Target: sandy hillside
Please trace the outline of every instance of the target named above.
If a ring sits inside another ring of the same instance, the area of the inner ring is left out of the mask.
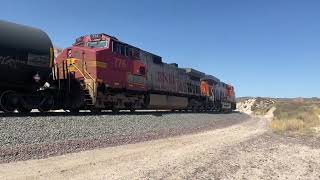
[[[241,101],[237,103],[237,110],[240,112],[245,113],[251,115],[252,113],[251,107],[252,107],[256,100],[255,98],[250,98],[252,99],[246,99],[248,100]]]

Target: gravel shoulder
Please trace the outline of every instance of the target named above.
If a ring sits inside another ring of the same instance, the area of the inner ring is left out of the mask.
[[[249,116],[240,113],[224,114],[214,114],[200,113],[196,114],[188,113],[154,113],[145,113],[147,114],[131,115],[126,114],[118,115],[102,115],[96,116],[92,115],[82,116],[64,116],[60,115],[56,116],[8,117],[4,117],[0,118],[0,163],[6,163],[14,161],[44,158],[98,148],[109,147],[138,142],[164,138],[186,134],[201,132],[225,127],[248,120]]]
[[[172,137],[163,139],[124,145],[115,147],[103,148],[75,153],[44,159],[9,163],[0,165],[0,179],[12,178],[13,179],[21,179],[25,178],[34,179],[138,179],[320,179],[320,147],[313,144],[319,140],[305,139],[276,135],[268,131],[266,127],[267,119],[263,118],[252,118],[238,124],[204,132]]]

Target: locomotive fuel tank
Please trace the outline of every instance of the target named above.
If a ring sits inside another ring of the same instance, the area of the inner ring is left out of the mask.
[[[47,81],[51,72],[51,67],[53,64],[54,53],[53,55],[53,46],[51,41],[47,34],[41,30],[34,28],[0,20],[0,90],[13,89],[13,90],[30,91],[37,89]]]

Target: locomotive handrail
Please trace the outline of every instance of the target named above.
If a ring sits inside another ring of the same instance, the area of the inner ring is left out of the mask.
[[[84,69],[82,70],[74,63],[70,63],[70,59],[66,59],[59,63],[57,64],[57,68],[59,68],[59,66],[62,66],[63,70],[63,75],[62,73],[64,79],[69,76],[68,73],[68,71],[70,67],[74,67],[76,70],[77,71],[83,76],[85,80],[89,79],[92,80],[93,85],[91,87],[91,84],[87,83],[85,84],[88,88],[92,90],[93,94],[92,94],[94,99],[96,96],[96,89],[95,91],[96,84],[95,79],[91,76],[89,72]]]
[[[79,71],[80,72],[82,76],[86,79],[89,79],[84,75],[86,74],[91,79],[93,83],[93,87],[91,87],[91,85],[86,84],[86,86],[88,86],[93,90],[94,94],[93,94],[95,97],[95,89],[96,83],[94,79],[90,74],[91,73],[87,72],[84,68],[83,70],[85,73],[85,74],[81,71],[79,67],[74,64],[70,64],[70,66],[72,66],[76,68],[78,72]]]

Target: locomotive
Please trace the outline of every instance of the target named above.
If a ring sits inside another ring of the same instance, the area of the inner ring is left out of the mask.
[[[31,109],[38,109],[42,112],[57,109],[64,109],[70,112],[79,112],[79,110],[89,110],[97,114],[103,110],[112,110],[115,114],[121,110],[129,110],[133,112],[139,109],[154,109],[196,111],[232,111],[236,108],[234,87],[223,82],[217,78],[191,68],[181,68],[175,63],[170,64],[163,62],[162,57],[121,41],[114,37],[103,33],[87,35],[77,38],[72,46],[65,49],[53,60],[53,50],[51,41],[43,31],[25,26],[0,21],[0,37],[7,37],[6,41],[1,41],[0,48],[0,60],[10,57],[14,60],[16,69],[7,64],[0,64],[0,68],[8,71],[2,71],[0,107],[4,112],[11,112],[16,109],[22,113],[30,112]],[[10,73],[14,74],[14,78],[7,77]]]

